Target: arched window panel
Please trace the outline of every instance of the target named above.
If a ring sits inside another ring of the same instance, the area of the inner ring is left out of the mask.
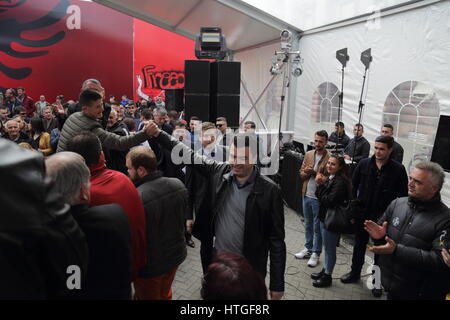
[[[312,98],[311,117],[314,122],[319,123],[333,123],[338,120],[339,104],[339,98],[340,92],[336,85],[330,82],[325,82],[320,84],[313,94]]]
[[[391,123],[394,127],[394,134],[396,139],[404,147],[405,153],[404,162],[410,169],[415,162],[430,159],[439,119],[440,110],[439,101],[431,87],[424,83],[416,81],[406,81],[396,86],[387,96],[383,109],[383,123]]]

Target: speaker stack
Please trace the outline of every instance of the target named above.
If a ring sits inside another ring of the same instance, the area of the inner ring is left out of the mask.
[[[174,110],[178,112],[179,112],[183,111],[184,107],[184,89],[180,88],[176,88],[178,89],[165,89],[165,106],[168,111],[170,111]]]
[[[240,62],[227,62],[223,61],[215,62],[211,62],[203,60],[185,60],[185,117],[188,122],[191,116],[197,116],[203,121],[210,121],[215,123],[217,117],[226,117],[229,126],[237,128],[239,124],[240,94],[240,81],[241,67]]]

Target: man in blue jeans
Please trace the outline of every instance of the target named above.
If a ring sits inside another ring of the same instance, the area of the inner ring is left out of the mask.
[[[316,188],[316,174],[321,173],[326,176],[325,166],[329,157],[329,152],[325,147],[328,141],[328,134],[324,129],[315,133],[314,142],[315,150],[308,151],[305,155],[300,171],[300,175],[303,182],[302,195],[303,193],[303,211],[305,222],[305,248],[294,256],[299,259],[309,258],[308,267],[314,267],[318,264],[322,248],[322,240],[320,227],[319,212],[319,203],[315,194]]]

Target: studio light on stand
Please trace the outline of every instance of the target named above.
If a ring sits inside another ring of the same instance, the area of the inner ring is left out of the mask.
[[[361,53],[361,57],[360,59],[363,64],[365,67],[364,75],[363,77],[363,81],[358,109],[359,117],[358,123],[361,124],[362,119],[363,111],[365,105],[362,100],[363,99],[363,95],[366,82],[367,71],[368,71],[373,58],[371,54],[371,48],[367,49]],[[355,137],[355,144],[353,154],[354,155],[356,151],[356,135]],[[352,166],[354,162],[354,156],[353,155],[352,160]]]
[[[342,66],[341,73],[341,91],[339,96],[338,115],[338,122],[342,121],[341,120],[341,116],[343,107],[344,87],[344,72],[346,65],[350,58],[348,54],[348,52],[347,48],[342,48],[344,49],[337,50],[336,53],[336,59],[340,62]],[[340,144],[340,137],[338,132],[337,137],[337,141],[335,151],[337,154],[337,149]]]

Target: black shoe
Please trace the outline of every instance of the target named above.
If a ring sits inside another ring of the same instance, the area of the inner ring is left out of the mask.
[[[191,239],[187,241],[186,242],[186,243],[189,247],[194,248],[195,248],[195,242]]]
[[[312,273],[311,275],[311,279],[316,280],[318,280],[324,275],[325,271],[323,268],[319,273]]]
[[[325,273],[324,273],[322,277],[319,279],[313,282],[313,286],[316,287],[320,288],[327,287],[331,286],[332,282],[332,276]]]
[[[373,288],[375,289],[372,289],[372,295],[377,298],[380,298],[382,296],[383,292],[383,291],[380,287],[380,289]]]
[[[351,283],[355,283],[359,281],[360,280],[360,276],[359,274],[355,274],[352,272],[350,272],[344,275],[340,278],[341,282],[346,284]]]

